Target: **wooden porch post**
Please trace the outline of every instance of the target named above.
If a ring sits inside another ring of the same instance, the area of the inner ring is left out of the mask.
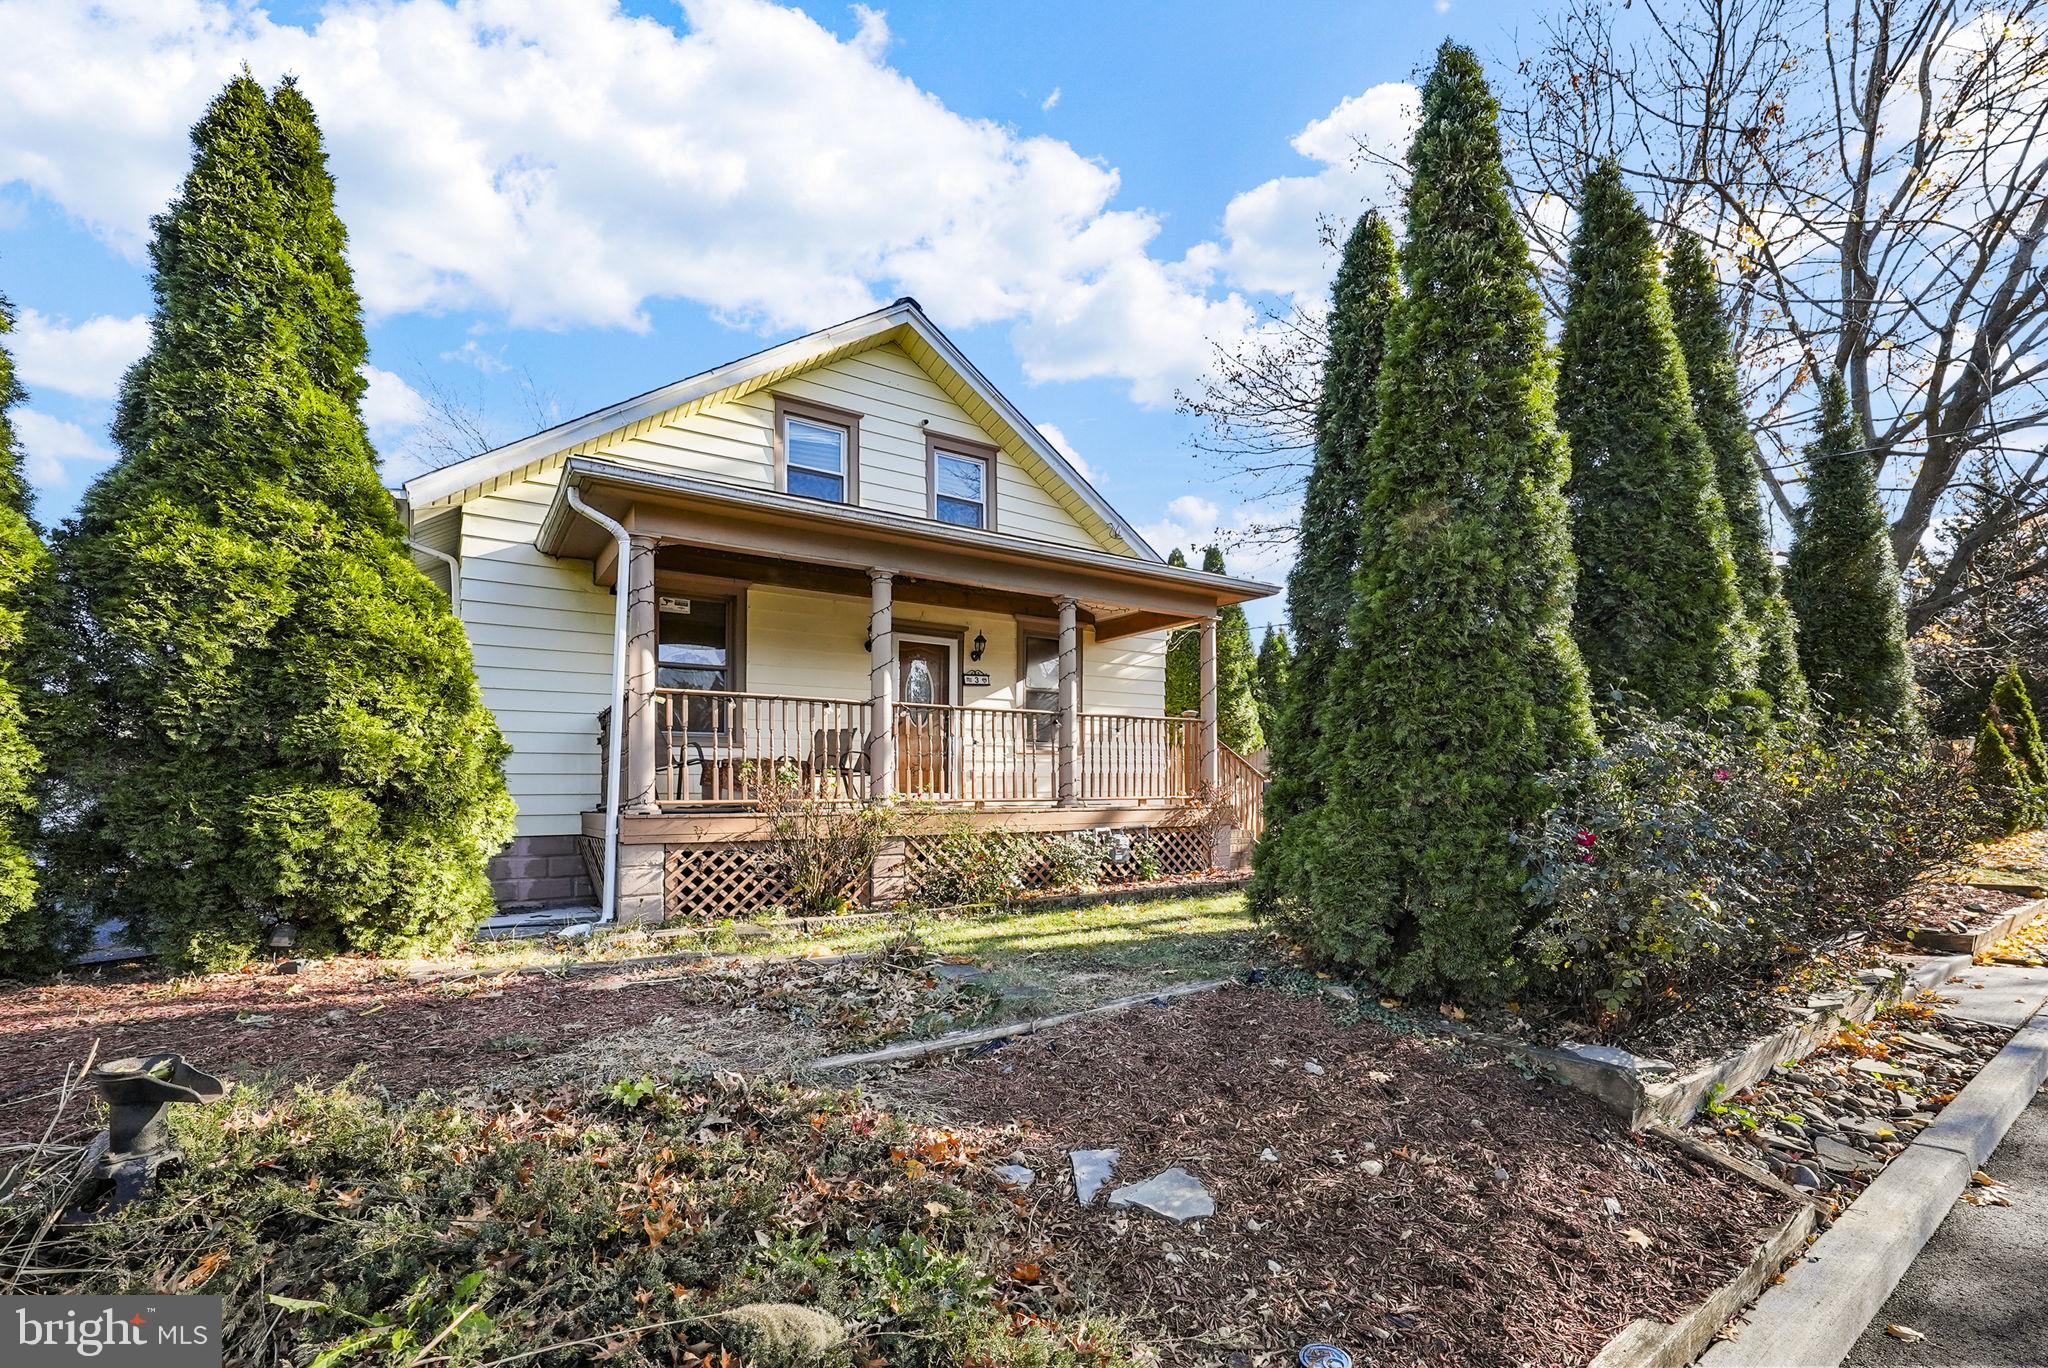
[[[1062,806],[1074,806],[1079,800],[1080,682],[1078,602],[1070,596],[1057,599],[1059,632],[1057,743],[1057,803]]]
[[[897,650],[893,624],[893,572],[871,567],[871,609],[868,630],[871,656],[870,691],[872,733],[869,746],[870,792],[873,798],[880,801],[893,795],[896,788],[896,753],[895,710],[897,686]]]
[[[617,591],[627,593],[626,779],[622,812],[649,816],[660,811],[656,800],[658,732],[656,706],[658,623],[655,590],[655,540],[637,535],[631,538],[628,564],[621,568]]]
[[[1200,735],[1198,742],[1196,779],[1200,786],[1212,796],[1220,784],[1218,644],[1218,618],[1211,616],[1202,619],[1199,627]]]

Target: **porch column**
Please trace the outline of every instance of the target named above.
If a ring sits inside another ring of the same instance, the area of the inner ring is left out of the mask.
[[[893,572],[871,567],[871,605],[868,634],[871,656],[870,691],[872,736],[868,747],[871,797],[880,801],[894,795],[896,783],[895,711],[897,687],[897,651],[893,623]]]
[[[1200,733],[1198,744],[1196,780],[1208,795],[1213,797],[1220,784],[1218,642],[1218,618],[1212,616],[1201,619],[1199,631]]]
[[[1060,806],[1073,806],[1079,801],[1080,683],[1078,604],[1074,598],[1062,597],[1057,600],[1059,633],[1057,736],[1058,740],[1057,800]]]
[[[620,569],[617,591],[627,593],[627,673],[625,734],[626,768],[623,814],[651,815],[659,812],[656,799],[658,734],[656,704],[658,624],[655,589],[655,540],[636,535],[631,538],[628,564]]]

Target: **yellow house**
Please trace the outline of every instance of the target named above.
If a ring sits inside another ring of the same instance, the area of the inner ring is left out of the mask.
[[[755,911],[778,896],[754,859],[761,777],[774,770],[827,798],[912,796],[926,825],[970,823],[1049,833],[1108,828],[1156,845],[1154,864],[1178,870],[1238,859],[1255,830],[1260,775],[1215,743],[1215,615],[1224,606],[1273,594],[1270,586],[1168,565],[908,298],[406,482],[400,503],[418,564],[447,592],[470,638],[480,682],[512,749],[506,772],[518,809],[517,839],[493,865],[493,885],[507,908],[579,903],[609,893],[609,910],[626,919]],[[1206,707],[1184,718],[1165,715],[1165,643],[1175,627],[1200,631]],[[929,844],[913,833],[877,881],[915,867]]]

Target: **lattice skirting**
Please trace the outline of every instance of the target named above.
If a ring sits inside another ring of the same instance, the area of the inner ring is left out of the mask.
[[[671,921],[710,921],[761,916],[789,906],[792,896],[790,886],[770,857],[766,842],[732,842],[705,846],[669,846],[664,859],[664,897],[666,918]],[[863,877],[842,890],[842,896],[853,902],[865,901],[867,880]]]
[[[1071,833],[1043,832],[1001,832],[998,838],[1037,847],[1020,858],[1018,878],[1024,892],[1051,892],[1083,884],[1113,887],[1142,883],[1148,849],[1159,877],[1185,876],[1205,870],[1211,865],[1207,832],[1199,826],[1161,826],[1126,830],[1132,842],[1130,857],[1121,861],[1106,859],[1077,881],[1051,856],[1052,844]],[[914,836],[905,841],[905,876],[913,891],[941,874],[966,872],[946,868],[952,862],[976,858],[976,851],[941,835]]]

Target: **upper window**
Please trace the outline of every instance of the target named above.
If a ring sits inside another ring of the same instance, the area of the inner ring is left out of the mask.
[[[854,504],[859,503],[860,414],[778,395],[775,399],[775,454],[777,487],[788,493],[827,502]]]
[[[988,507],[989,463],[986,458],[939,449],[934,456],[935,514],[938,520],[964,527],[988,528]]]
[[[790,416],[785,419],[785,436],[787,456],[787,488],[789,493],[836,502],[846,502],[847,432],[844,428]]]

